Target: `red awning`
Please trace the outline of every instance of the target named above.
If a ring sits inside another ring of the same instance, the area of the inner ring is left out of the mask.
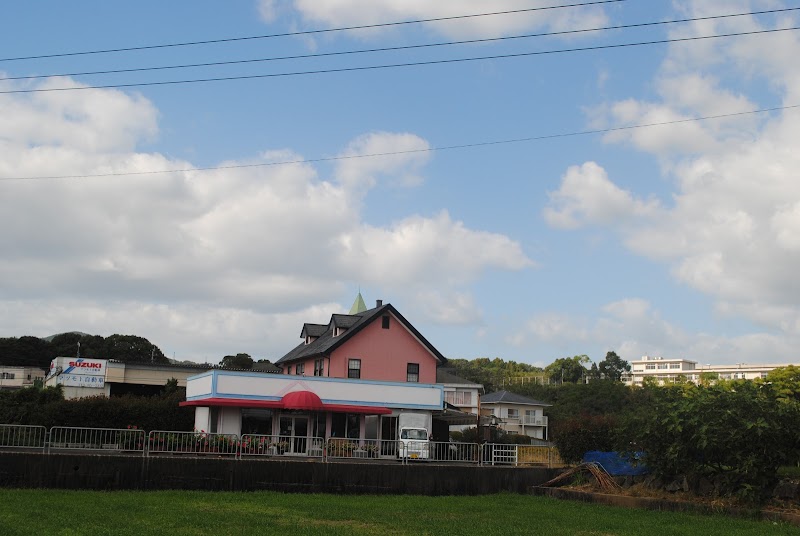
[[[320,411],[324,411],[324,404],[318,395],[310,391],[293,391],[283,396],[281,401],[283,409],[297,410]]]
[[[390,414],[391,410],[385,407],[336,404],[326,404],[314,393],[307,391],[297,391],[286,394],[281,400],[265,400],[218,398],[208,398],[181,402],[179,406],[202,407],[229,407],[275,409],[299,410],[304,411],[321,411],[337,413],[353,413],[373,415],[381,415]]]

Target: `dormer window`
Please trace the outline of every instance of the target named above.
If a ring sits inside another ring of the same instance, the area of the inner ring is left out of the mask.
[[[346,331],[346,328],[340,327],[336,327],[334,331],[334,337],[336,337],[342,334]]]

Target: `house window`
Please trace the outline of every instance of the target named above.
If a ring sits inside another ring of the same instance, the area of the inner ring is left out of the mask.
[[[511,419],[518,419],[519,417],[519,413],[518,409],[508,409],[508,418]]]
[[[0,374],[0,379],[15,379],[15,373],[2,372],[4,373]]]
[[[323,376],[324,368],[324,359],[316,359],[314,363],[314,376]]]
[[[348,378],[357,379],[361,377],[361,359],[348,359]]]
[[[457,391],[446,391],[444,394],[445,401],[452,405],[459,406],[472,406],[472,393],[469,391]]]
[[[419,382],[419,364],[415,363],[407,363],[407,382]]]
[[[296,365],[296,375],[304,375],[304,363],[299,363],[301,364]]]
[[[390,327],[390,317],[387,315],[382,317],[382,328],[385,329],[389,329]]]

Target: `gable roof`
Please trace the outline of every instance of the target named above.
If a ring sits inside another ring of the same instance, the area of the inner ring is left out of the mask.
[[[388,313],[392,314],[442,365],[447,362],[446,358],[405,319],[392,305],[388,303],[353,315],[337,314],[332,315],[329,324],[325,326],[325,331],[319,335],[317,339],[307,344],[304,341],[275,362],[275,364],[284,365],[299,360],[327,356],[355,335],[374,320]],[[344,333],[334,337],[334,331],[337,327],[347,329]],[[307,326],[323,326],[319,324],[304,324],[303,333],[308,333]]]
[[[480,401],[482,405],[487,404],[498,404],[502,403],[511,404],[532,405],[539,406],[551,406],[551,404],[539,401],[514,393],[503,390],[483,395]]]
[[[305,323],[301,332],[301,338],[304,338],[308,336],[313,337],[318,337],[325,333],[328,328],[328,325],[308,323]]]

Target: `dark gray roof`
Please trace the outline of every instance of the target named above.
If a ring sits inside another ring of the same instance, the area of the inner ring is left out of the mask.
[[[339,314],[333,314],[331,318],[330,325],[331,327],[350,328],[360,320],[363,313],[353,315]]]
[[[503,390],[483,395],[480,399],[481,404],[504,403],[543,406],[551,406],[551,404],[539,401],[514,393]]]
[[[273,364],[268,362],[263,362],[261,363],[255,362],[252,367],[252,371],[257,372],[278,373],[282,372],[280,368]]]
[[[439,367],[436,373],[436,383],[441,384],[449,384],[470,385],[478,387],[481,387],[481,385],[453,374],[450,369]]]
[[[328,328],[328,325],[308,323],[305,323],[301,332],[301,337],[304,338],[307,336],[318,337],[325,333]]]
[[[280,365],[285,365],[297,360],[328,356],[337,348],[374,320],[389,312],[394,316],[439,360],[440,364],[446,363],[446,358],[428,341],[390,304],[386,304],[353,315],[333,314],[330,322],[326,327],[325,331],[309,344],[301,343],[274,363]],[[345,332],[335,337],[333,335],[335,327],[346,328]]]

